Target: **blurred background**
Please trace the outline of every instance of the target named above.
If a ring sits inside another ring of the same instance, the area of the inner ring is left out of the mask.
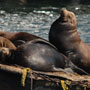
[[[90,0],[0,0],[0,30],[4,31],[13,32],[28,32],[44,38],[47,39],[48,39],[48,34],[51,24],[60,16],[60,12],[61,8],[65,8],[69,10],[74,12],[76,16],[78,24],[77,26],[78,30],[80,36],[85,42],[90,44]]]

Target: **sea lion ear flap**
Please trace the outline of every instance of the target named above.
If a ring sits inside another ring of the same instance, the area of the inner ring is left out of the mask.
[[[23,44],[25,44],[25,41],[23,40],[18,40],[14,41],[15,46],[17,47]]]

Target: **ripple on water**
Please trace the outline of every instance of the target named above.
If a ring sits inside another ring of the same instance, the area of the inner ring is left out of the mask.
[[[86,15],[88,14],[81,14],[83,15],[78,15],[77,19],[78,23],[78,31],[81,37],[85,42],[90,44],[90,14]]]
[[[40,36],[47,39],[48,37],[48,33],[50,26],[52,22],[53,17],[50,17],[54,15],[51,13],[49,12],[51,11],[33,11],[34,13],[31,12],[26,14],[27,13],[22,12],[24,13],[19,12],[21,13],[7,13],[3,11],[4,12],[1,12],[5,14],[1,16],[0,19],[0,29],[6,31],[10,31],[14,32],[18,31],[18,32],[20,31],[32,33]]]

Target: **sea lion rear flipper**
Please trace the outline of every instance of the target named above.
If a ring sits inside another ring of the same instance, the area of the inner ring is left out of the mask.
[[[75,68],[73,70],[76,72],[81,75],[90,75],[89,73],[80,68],[75,65]]]
[[[75,72],[76,72],[81,75],[90,75],[90,74],[77,66],[70,61],[68,61],[69,63],[69,67]]]
[[[46,44],[52,47],[57,50],[57,48],[52,44],[48,41],[47,40],[39,39],[35,39],[29,42],[33,43],[37,43]]]

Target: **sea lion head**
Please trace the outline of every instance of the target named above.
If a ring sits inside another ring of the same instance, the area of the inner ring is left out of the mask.
[[[9,48],[1,47],[0,48],[0,63],[7,63],[6,60],[7,58],[8,60],[8,56],[9,57],[11,53],[10,54],[10,49]]]
[[[62,30],[72,30],[76,29],[77,23],[76,17],[74,13],[67,10],[68,9],[62,8],[61,11],[59,21],[60,26],[61,24]]]
[[[10,55],[10,51],[9,48],[1,47],[0,48],[0,53],[7,54],[5,55]]]

